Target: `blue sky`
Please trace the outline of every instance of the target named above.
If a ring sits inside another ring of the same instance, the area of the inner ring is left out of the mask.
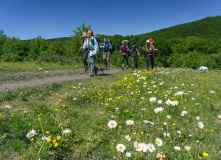
[[[88,25],[92,25],[92,29],[95,34],[116,35],[114,34],[127,35],[134,35],[146,33],[180,24],[198,20],[210,16],[216,16],[221,15],[221,0],[144,0],[76,0],[0,0],[0,30],[3,30],[6,35],[11,37],[13,36],[18,37],[23,40],[26,39],[31,39],[41,35],[45,39],[63,37],[68,37],[73,34],[72,30],[79,26],[84,22]]]

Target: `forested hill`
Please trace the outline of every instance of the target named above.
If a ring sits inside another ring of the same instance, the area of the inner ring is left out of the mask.
[[[143,36],[152,37],[156,39],[159,38],[164,38],[168,39],[173,38],[186,38],[192,36],[194,36],[200,38],[220,38],[221,36],[221,16],[217,16],[215,17],[207,17],[203,19],[187,23],[174,26],[167,28],[162,29],[148,33],[139,35],[135,35],[135,37]],[[55,41],[60,40],[61,42],[68,41],[72,39],[71,37],[61,37],[63,38],[59,38],[47,39],[50,41]]]
[[[146,34],[149,36],[155,36],[157,37],[170,39],[171,38],[188,38],[186,37],[194,36],[200,38],[220,38],[221,36],[221,16],[216,16],[218,17],[209,17],[199,20],[183,24],[174,26],[167,28],[159,30],[149,33]]]

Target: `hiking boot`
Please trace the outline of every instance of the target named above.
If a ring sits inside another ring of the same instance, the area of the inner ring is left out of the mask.
[[[94,74],[90,74],[90,77],[94,77]]]

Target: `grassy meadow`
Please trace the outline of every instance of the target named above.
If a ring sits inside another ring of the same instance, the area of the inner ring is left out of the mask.
[[[75,65],[63,64],[63,65],[59,63],[55,63],[39,62],[6,62],[1,61],[0,64],[0,72],[17,72],[34,71],[49,70],[66,69],[80,69],[82,68],[82,64],[80,63],[75,63]]]
[[[220,143],[221,127],[220,129],[221,115],[220,103],[221,93],[220,72],[212,71],[205,73],[189,69],[172,69],[158,68],[148,72],[143,70],[126,71],[118,74],[88,79],[77,83],[52,84],[41,88],[21,89],[7,92],[0,94],[0,159],[6,158],[46,160],[51,159],[102,159],[134,159],[138,160],[143,159],[185,160],[205,159],[216,160],[220,159],[221,149]],[[39,69],[40,66],[33,66],[33,68]]]

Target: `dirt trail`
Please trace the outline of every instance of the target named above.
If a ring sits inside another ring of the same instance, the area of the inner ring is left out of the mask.
[[[97,78],[95,77],[89,77],[90,73],[88,70],[85,74],[83,69],[69,69],[67,70],[57,70],[45,72],[46,71],[34,72],[26,72],[10,73],[6,73],[0,72],[0,92],[4,92],[16,89],[23,88],[27,88],[40,87],[44,85],[50,84],[55,82],[56,83],[72,82],[81,81],[85,79],[92,78]],[[102,71],[98,70],[98,76],[113,74],[121,72],[121,69],[109,69],[111,70],[106,70]],[[58,75],[60,74],[69,74],[67,75]],[[13,77],[13,79],[9,78]],[[37,77],[41,76],[40,77],[40,78]],[[9,80],[6,79],[8,78]],[[16,79],[18,78],[19,80]]]

